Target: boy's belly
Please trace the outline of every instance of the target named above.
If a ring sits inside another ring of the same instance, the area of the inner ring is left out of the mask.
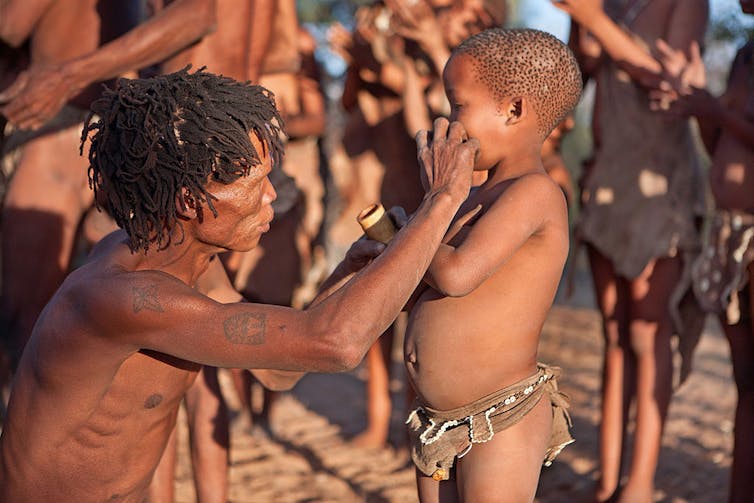
[[[425,292],[412,310],[406,333],[404,356],[409,380],[422,401],[433,408],[445,410],[462,406],[531,375],[536,371],[536,358],[539,335],[544,315],[532,312],[528,319],[521,319],[520,309],[515,319],[499,296],[471,295],[458,298],[443,297],[431,289]]]

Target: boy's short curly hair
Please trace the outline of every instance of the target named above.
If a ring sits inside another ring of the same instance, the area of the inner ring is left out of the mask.
[[[192,74],[187,67],[178,72],[145,79],[120,79],[114,89],[106,89],[101,97],[93,103],[81,136],[81,152],[88,136],[92,132],[89,154],[89,182],[95,193],[103,198],[107,209],[120,227],[128,233],[131,251],[146,250],[153,245],[163,249],[169,246],[176,227],[183,231],[182,223],[177,217],[177,203],[182,204],[181,191],[186,191],[185,199],[192,202],[202,222],[204,205],[217,215],[206,185],[210,179],[227,184],[249,174],[251,167],[261,164],[262,152],[257,152],[248,135],[254,132],[270,155],[274,166],[279,166],[283,153],[282,120],[275,106],[273,95],[266,89],[207,72],[202,68]]]
[[[453,50],[452,56],[467,55],[473,60],[478,79],[492,92],[494,99],[499,100],[507,96],[525,96],[530,98],[538,118],[538,131],[544,138],[578,103],[582,89],[582,78],[578,64],[571,50],[553,35],[535,29],[512,29],[492,28],[470,37]]]

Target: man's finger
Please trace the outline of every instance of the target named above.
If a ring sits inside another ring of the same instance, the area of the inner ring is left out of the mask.
[[[445,140],[447,135],[449,123],[445,117],[439,117],[434,120],[433,127],[433,142],[436,142],[438,140]]]
[[[474,152],[474,156],[475,162],[478,158],[480,153],[480,144],[478,139],[474,138],[471,138],[466,141],[463,145],[468,146],[466,147],[470,149]]]
[[[388,213],[395,224],[397,228],[401,228],[407,224],[408,220],[408,216],[404,208],[399,206],[394,206],[389,209]]]
[[[428,130],[419,130],[416,135],[415,139],[417,147],[417,152],[424,148],[428,147]]]
[[[448,139],[451,140],[461,142],[467,140],[468,136],[462,124],[457,121],[455,121],[450,124],[448,134]]]

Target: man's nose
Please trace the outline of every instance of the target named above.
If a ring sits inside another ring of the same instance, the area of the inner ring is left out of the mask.
[[[265,177],[265,196],[266,202],[270,203],[277,199],[277,194],[275,189],[271,182],[270,183],[269,177]]]

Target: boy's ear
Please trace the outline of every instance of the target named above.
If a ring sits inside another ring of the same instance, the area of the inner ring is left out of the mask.
[[[182,219],[189,220],[197,218],[197,201],[184,186],[176,195],[176,214]]]
[[[499,114],[505,119],[507,125],[513,125],[522,121],[528,113],[528,100],[525,100],[522,96],[506,97],[500,104],[498,110]]]

